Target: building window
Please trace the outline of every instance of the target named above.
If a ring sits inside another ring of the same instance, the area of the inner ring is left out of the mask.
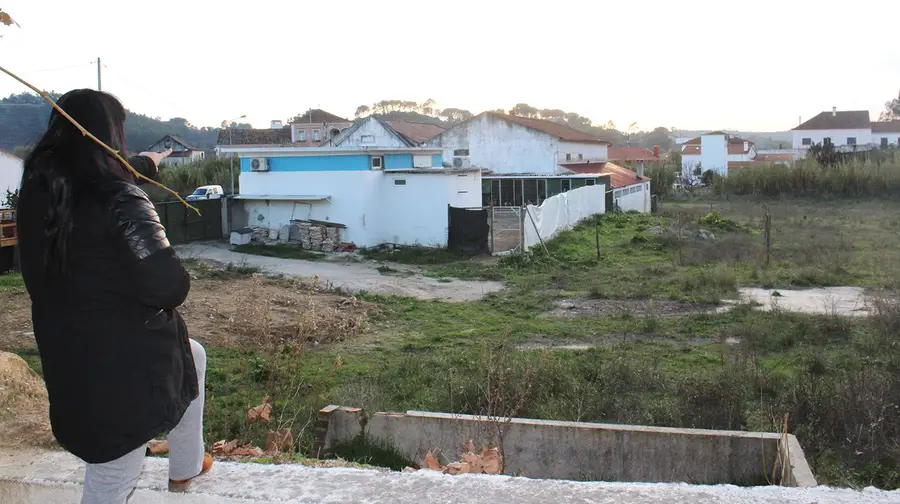
[[[320,141],[321,136],[320,138],[321,133],[319,129],[314,129],[312,133],[312,137],[313,141]]]
[[[824,137],[823,140],[823,145],[828,145],[832,143],[830,137]]]
[[[847,140],[847,145],[855,145],[857,144],[857,140],[856,137],[848,137]]]
[[[880,144],[882,148],[887,148],[888,146],[888,138],[886,137],[882,137],[880,140]]]
[[[371,159],[371,168],[374,170],[379,170],[383,168],[383,157],[379,156],[373,156]]]
[[[457,149],[453,151],[453,155],[456,156],[469,156],[469,149]]]
[[[585,182],[585,186],[591,186],[595,185],[595,180],[591,179],[586,179]]]
[[[374,144],[375,142],[375,136],[373,135],[361,135],[360,139],[360,143],[363,144]]]
[[[569,191],[571,188],[571,180],[567,179],[563,179],[562,181],[561,179],[561,190],[564,192]]]
[[[810,146],[812,142],[811,143],[811,138],[802,138],[801,142],[803,146]]]
[[[297,132],[297,138],[299,142],[305,142],[306,140],[306,131],[304,130],[298,129]]]
[[[395,179],[394,181],[394,185],[397,186],[405,186],[406,184],[406,180],[404,179]]]
[[[578,155],[578,160],[583,160],[583,156],[580,152]]]
[[[565,156],[566,161],[571,161],[571,154],[567,153]]]

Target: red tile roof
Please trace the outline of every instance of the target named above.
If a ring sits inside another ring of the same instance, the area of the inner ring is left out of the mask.
[[[900,120],[893,120],[895,121],[873,122],[871,124],[873,134],[874,133],[900,133]]]
[[[818,130],[841,129],[868,129],[870,125],[869,111],[830,111],[822,112],[809,120],[792,129],[793,130]]]
[[[427,140],[445,131],[446,129],[437,125],[404,121],[385,121],[383,122],[400,135],[405,137],[416,144],[422,144]]]
[[[659,157],[654,155],[652,150],[645,148],[634,148],[630,147],[620,148],[616,148],[610,147],[608,150],[608,159],[611,161],[621,161],[625,162],[630,161],[660,161]]]
[[[217,145],[223,146],[228,145],[291,145],[291,130],[290,126],[286,126],[278,129],[251,129],[229,128],[220,129],[218,133]]]
[[[320,109],[311,109],[302,115],[293,119],[290,124],[305,123],[347,123],[352,122],[347,119],[335,115]]]
[[[629,169],[610,162],[602,163],[590,163],[582,163],[562,164],[563,167],[576,173],[585,174],[591,174],[598,173],[611,175],[611,182],[612,188],[618,188],[632,185],[641,182],[649,180],[645,177],[641,177]]]
[[[792,161],[794,160],[793,154],[787,153],[768,153],[766,154],[758,154],[754,161]]]
[[[599,143],[610,144],[611,142],[601,139],[590,134],[566,125],[547,120],[528,118],[517,116],[513,116],[496,112],[484,112],[487,116],[500,119],[543,132],[564,141],[590,143]]]

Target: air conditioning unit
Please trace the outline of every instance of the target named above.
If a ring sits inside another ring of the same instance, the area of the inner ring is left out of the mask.
[[[465,156],[457,156],[453,158],[453,168],[471,168],[471,163],[470,158]]]
[[[253,158],[251,161],[251,171],[256,172],[269,172],[268,158]]]

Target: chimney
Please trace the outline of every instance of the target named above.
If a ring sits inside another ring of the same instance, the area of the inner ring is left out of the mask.
[[[653,146],[653,154],[655,158],[659,158],[659,151],[660,149],[658,144]]]
[[[743,152],[745,152],[745,153],[749,151],[749,143],[748,141],[744,141],[743,144]]]
[[[637,175],[642,178],[644,177],[644,161],[640,161],[638,162],[637,171]]]
[[[836,107],[833,107],[832,114],[833,117],[836,117]]]

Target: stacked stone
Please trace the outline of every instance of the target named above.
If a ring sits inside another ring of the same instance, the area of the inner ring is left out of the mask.
[[[309,249],[318,251],[322,250],[322,246],[324,239],[324,227],[316,225],[311,225],[309,229],[309,240],[310,244]]]
[[[299,242],[302,248],[307,249],[311,249],[310,232],[311,223],[303,221],[293,221],[291,229],[291,241]]]
[[[321,250],[328,252],[333,252],[336,248],[340,242],[339,229],[334,227],[326,227],[324,231],[325,231],[325,236],[323,241]]]

